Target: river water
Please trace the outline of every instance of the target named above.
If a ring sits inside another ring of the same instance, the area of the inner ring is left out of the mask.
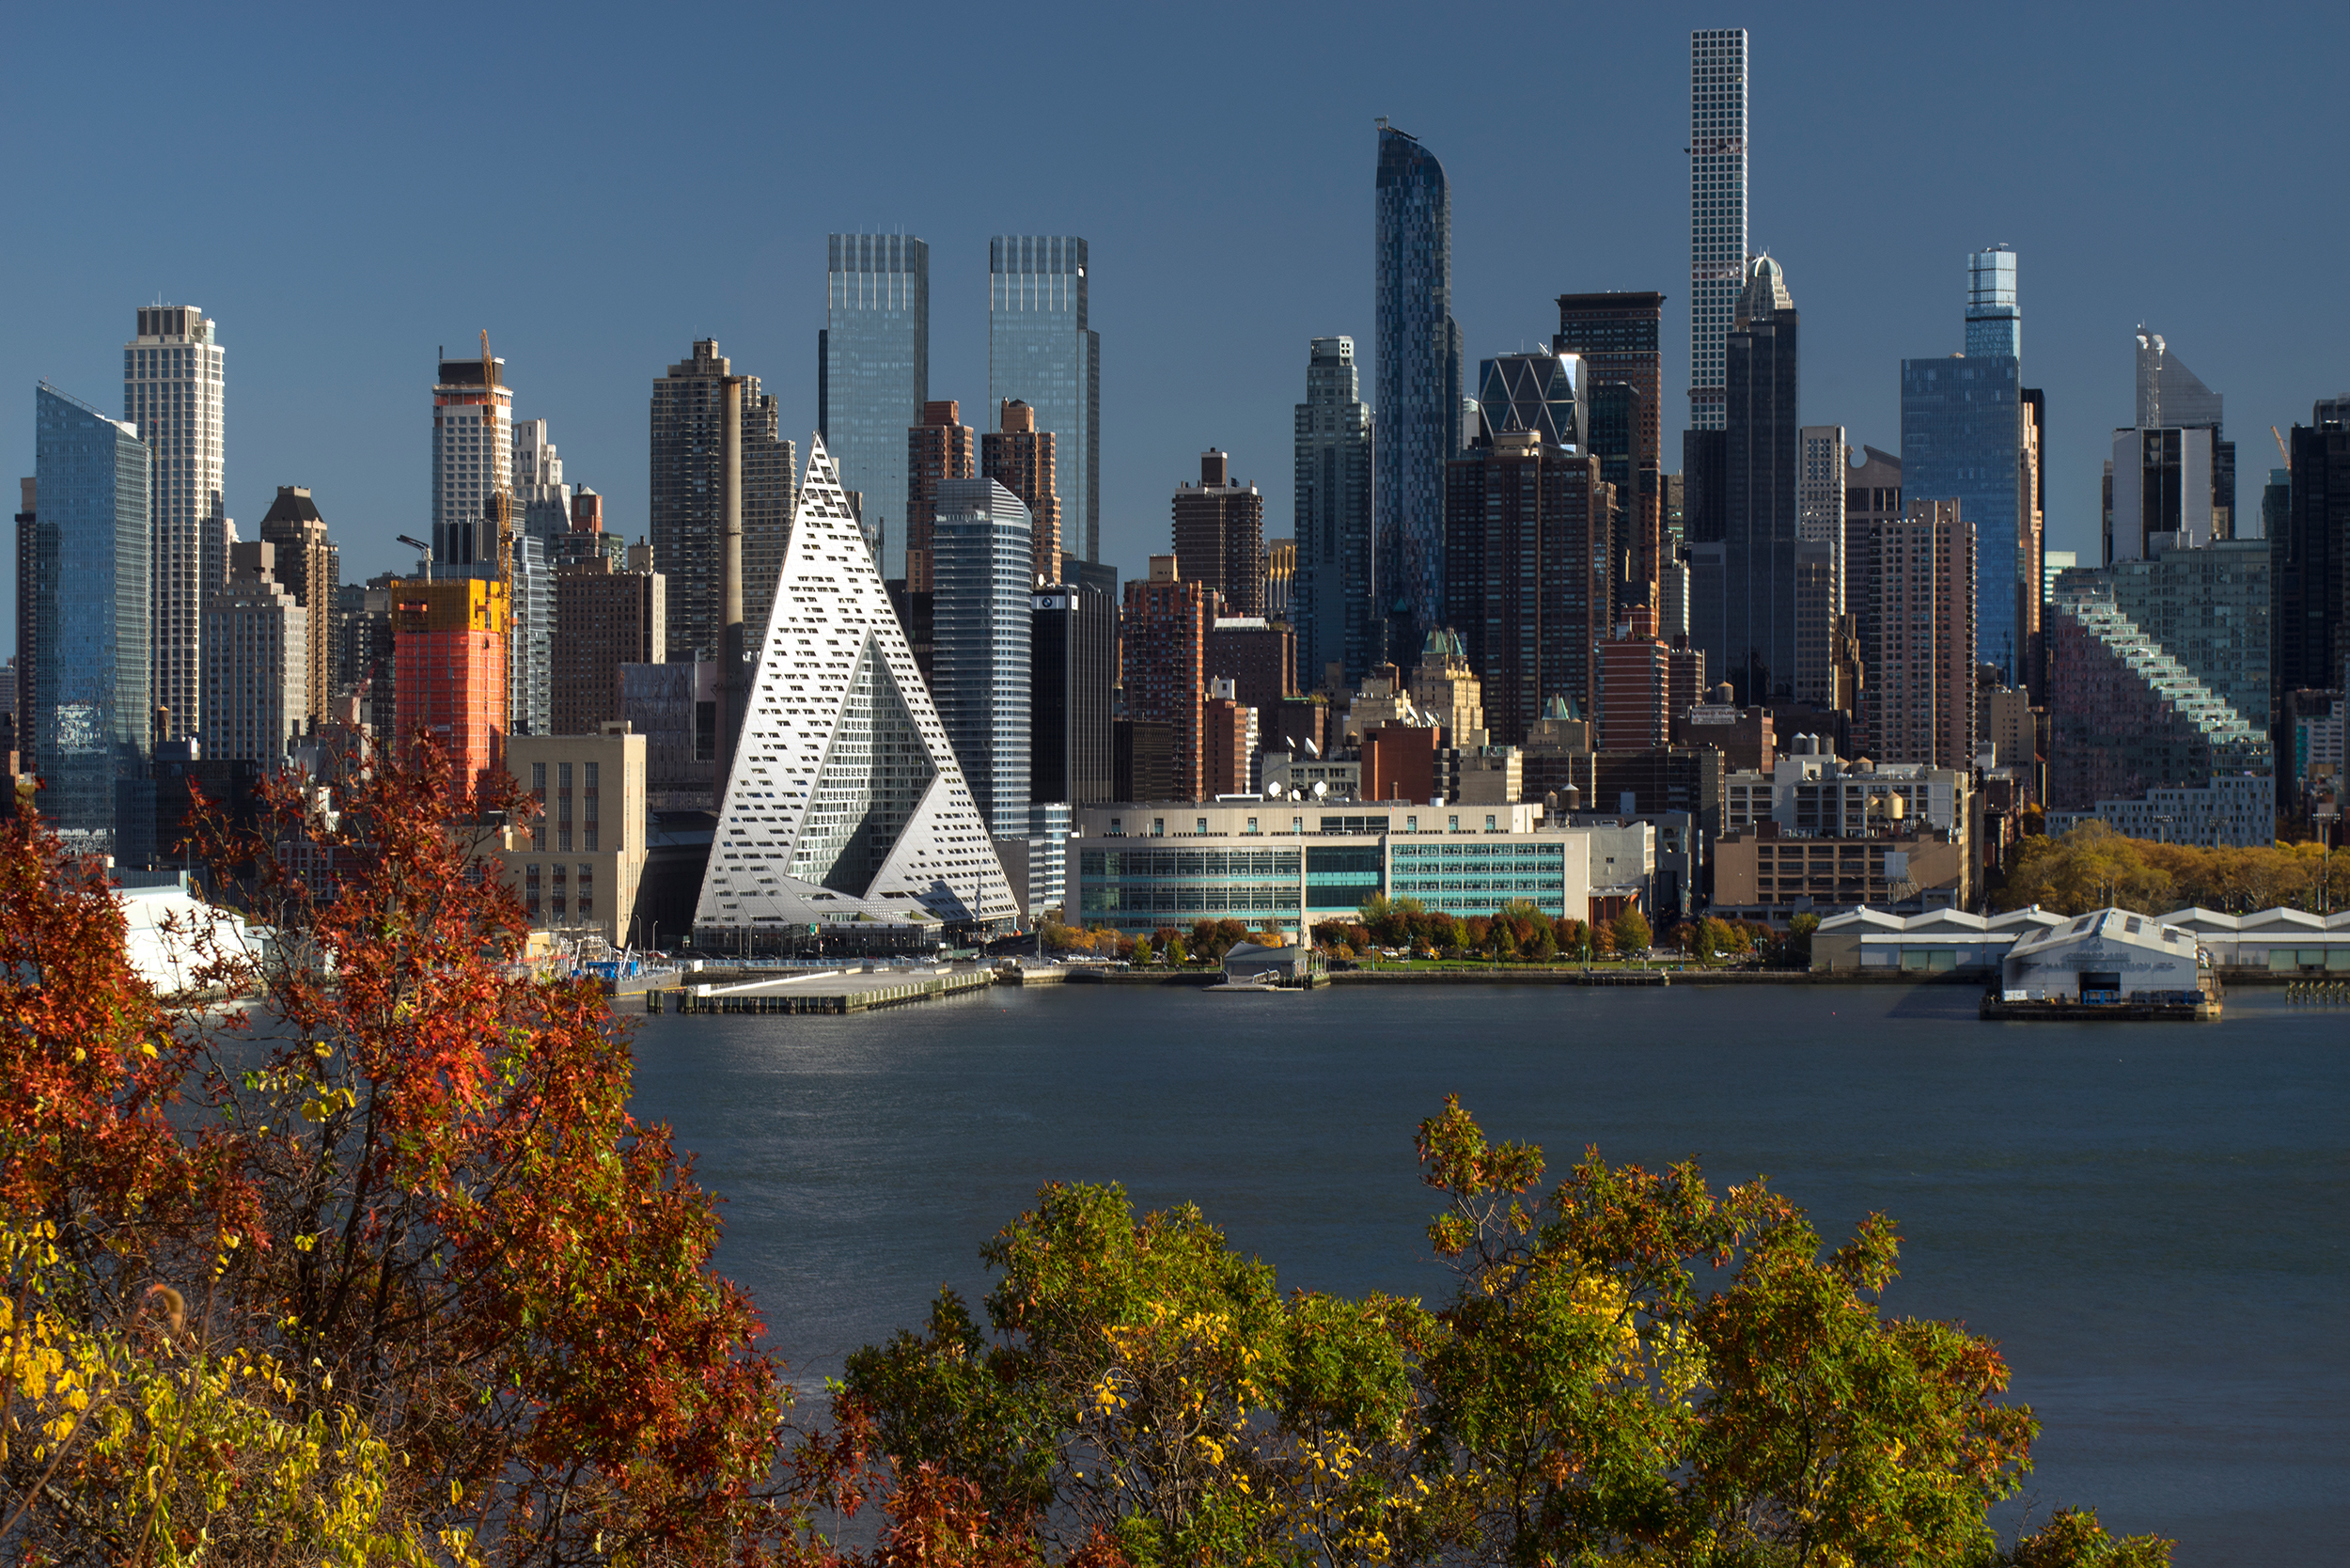
[[[718,1267],[751,1290],[798,1381],[837,1373],[847,1352],[919,1320],[942,1282],[978,1301],[989,1284],[976,1249],[1048,1180],[1118,1181],[1142,1208],[1196,1200],[1235,1247],[1274,1263],[1284,1287],[1446,1294],[1423,1234],[1434,1197],[1417,1182],[1412,1133],[1455,1091],[1493,1136],[1543,1142],[1557,1170],[1589,1143],[1615,1163],[1698,1160],[1716,1186],[1765,1172],[1836,1245],[1869,1210],[1890,1214],[1905,1240],[1888,1311],[1958,1321],[2002,1342],[2019,1399],[2044,1425],[2027,1493],[2002,1519],[2092,1504],[2110,1529],[2178,1538],[2180,1564],[2334,1564],[2350,1517],[2350,1241],[2343,1200],[2350,1195],[2350,1010],[2294,1006],[2273,992],[2237,992],[2216,1025],[1982,1024],[1968,988],[1348,988],[1257,997],[1078,985],[1011,990],[854,1017],[637,1017],[635,1114],[669,1125],[727,1206]]]

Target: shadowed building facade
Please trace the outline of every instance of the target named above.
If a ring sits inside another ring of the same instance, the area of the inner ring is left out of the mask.
[[[1451,312],[1449,189],[1440,162],[1416,139],[1381,120],[1378,124],[1375,252],[1375,291],[1377,443],[1374,503],[1379,602],[1388,643],[1377,657],[1418,648],[1445,616],[1446,465],[1463,447],[1464,362],[1460,331]]]
[[[713,338],[695,341],[692,355],[654,381],[651,400],[649,536],[655,568],[666,584],[666,660],[717,660],[721,635],[721,538],[724,480],[720,423],[730,366]],[[756,638],[767,620],[794,505],[795,444],[780,437],[776,400],[760,390],[759,377],[742,376],[743,602],[746,635]]]
[[[1697,440],[1688,445],[1705,470],[1689,478],[1701,490],[1702,526],[1692,525],[1691,642],[1706,653],[1708,671],[1732,684],[1740,705],[1765,705],[1793,698],[1797,666],[1796,557],[1799,533],[1798,317],[1778,262],[1766,255],[1754,259],[1725,349],[1724,423],[1718,442]]]
[[[1306,401],[1294,406],[1295,469],[1293,512],[1297,563],[1292,596],[1292,619],[1298,631],[1298,658],[1308,688],[1357,683],[1369,665],[1375,608],[1371,525],[1372,431],[1371,407],[1361,400],[1353,338],[1340,336],[1311,339]],[[1327,671],[1334,664],[1340,671],[1334,683]]]

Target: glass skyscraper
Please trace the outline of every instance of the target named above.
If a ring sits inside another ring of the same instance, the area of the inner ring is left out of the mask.
[[[885,579],[906,575],[907,523],[901,514],[907,496],[907,430],[919,423],[928,393],[928,247],[925,241],[905,235],[834,234],[828,237],[827,325],[820,335],[818,430],[834,458],[841,488],[854,495],[859,521],[869,541],[875,541]]]
[[[1371,412],[1359,396],[1359,376],[1351,337],[1314,337],[1310,348],[1306,401],[1294,406],[1294,528],[1298,556],[1292,598],[1302,688],[1314,691],[1324,683],[1326,666],[1337,663],[1348,686],[1360,682],[1369,665],[1374,608],[1371,526]]]
[[[939,481],[932,541],[933,693],[942,724],[981,818],[994,837],[1025,837],[1029,833],[1030,720],[1032,637],[1031,518],[1021,500],[993,479],[949,478]]]
[[[1726,341],[1744,284],[1747,259],[1747,34],[1743,28],[1691,33],[1691,114],[1688,152],[1691,160],[1691,427],[1700,431],[1723,429],[1725,421]]]
[[[2024,407],[2020,376],[2020,321],[2014,252],[1998,247],[1970,256],[1965,354],[1902,361],[1902,472],[1904,497],[1919,500],[1956,499],[1976,539],[1976,662],[1998,666],[2009,684],[2024,681],[2029,616],[2021,595],[2038,593],[2038,569],[2029,559],[2029,530],[2021,525],[2030,478],[2025,459]]]
[[[153,851],[153,788],[150,775],[151,579],[153,454],[135,429],[43,384],[37,390],[37,515],[32,567],[40,590],[36,601],[34,712],[28,715],[35,768],[47,785],[38,804],[70,851],[115,855],[118,866],[145,866]]]
[[[988,431],[999,432],[1003,403],[1018,399],[1035,410],[1035,430],[1054,434],[1058,491],[1063,504],[1062,547],[1089,561],[1099,560],[1099,335],[1089,328],[1089,243],[1081,237],[998,235],[991,239],[990,277]]]
[[[1446,464],[1463,448],[1465,395],[1461,334],[1450,311],[1449,196],[1442,165],[1418,141],[1381,119],[1378,123],[1375,286],[1377,442],[1374,497],[1378,594],[1386,639],[1386,654],[1409,659],[1442,622],[1445,601],[1444,556]]]

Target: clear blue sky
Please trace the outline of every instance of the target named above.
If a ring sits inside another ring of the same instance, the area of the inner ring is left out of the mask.
[[[1547,341],[1559,291],[1650,288],[1667,292],[1666,386],[1686,369],[1686,34],[1693,25],[1751,29],[1751,243],[1781,258],[1804,323],[1802,417],[1898,449],[1898,359],[1960,349],[1966,251],[1998,241],[2020,250],[2027,382],[2046,389],[2052,435],[2051,546],[2093,551],[2100,461],[2132,407],[2132,328],[2144,320],[2226,400],[2248,511],[2276,456],[2266,430],[2350,387],[2350,219],[2339,124],[2350,6],[2264,8],[1428,6],[715,8],[287,7],[275,10],[18,6],[8,17],[0,137],[9,242],[0,248],[0,381],[16,413],[0,425],[8,478],[33,472],[33,384],[41,377],[111,410],[134,306],[160,297],[213,314],[228,350],[227,505],[249,538],[277,483],[311,485],[353,580],[414,558],[392,541],[429,524],[429,393],[437,344],[468,353],[483,326],[509,366],[520,417],[547,417],[572,478],[603,492],[612,527],[644,529],[649,381],[706,335],[774,392],[806,459],[828,230],[904,227],[932,246],[932,396],[984,400],[986,239],[995,232],[1076,232],[1090,240],[1093,323],[1103,336],[1103,555],[1127,572],[1167,543],[1169,493],[1214,444],[1267,494],[1268,533],[1289,527],[1292,418],[1311,336],[1349,332],[1371,359],[1373,117],[1386,114],[1442,157],[1453,186],[1456,307],[1472,358]],[[1686,404],[1668,391],[1667,463]]]

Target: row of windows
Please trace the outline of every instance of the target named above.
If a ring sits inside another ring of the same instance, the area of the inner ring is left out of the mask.
[[[1082,914],[1113,916],[1121,911],[1207,915],[1276,913],[1294,915],[1298,908],[1298,894],[1294,886],[1198,886],[1131,885],[1087,882],[1079,901]]]
[[[1081,874],[1090,877],[1297,876],[1301,869],[1298,851],[1184,850],[1150,852],[1087,850],[1080,853]]]

